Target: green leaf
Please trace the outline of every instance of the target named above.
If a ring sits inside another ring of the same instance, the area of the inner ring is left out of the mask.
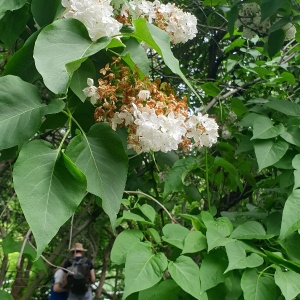
[[[0,105],[0,150],[3,149],[12,147],[26,141],[34,135],[39,128],[43,114],[44,114],[45,104],[42,104],[38,90],[35,86],[23,81],[19,78],[11,75],[0,77],[0,96],[1,100]]]
[[[148,228],[146,232],[146,233],[150,235],[157,244],[161,244],[161,239],[159,233],[153,228]]]
[[[218,285],[219,283],[224,282],[227,275],[223,275],[227,267],[228,263],[226,255],[223,250],[218,249],[218,250],[210,252],[210,253],[205,256],[201,264],[200,270],[201,292],[205,291]]]
[[[0,0],[0,19],[2,18],[7,11],[13,11],[18,9],[22,7],[26,4],[27,0],[8,0],[10,1],[4,0]]]
[[[194,93],[200,100],[200,97],[187,79],[182,72],[179,65],[179,62],[174,56],[170,46],[170,42],[168,34],[154,25],[146,22],[147,21],[143,18],[132,20],[135,27],[135,31],[131,35],[136,38],[140,41],[143,41],[155,50],[160,55],[161,55],[165,63],[170,69],[174,73],[180,76],[180,77],[185,83]]]
[[[279,256],[278,253],[274,253],[266,250],[264,250],[264,252],[267,256],[268,259],[272,262],[281,267],[286,268],[295,272],[300,273],[300,264],[286,259],[282,257],[282,253],[280,251],[279,255],[280,254]]]
[[[276,270],[274,276],[275,282],[277,286],[279,286],[280,289],[286,300],[293,300],[300,292],[300,284],[299,286],[300,278],[300,274],[293,271],[283,271],[280,267],[276,267]]]
[[[135,292],[147,289],[158,283],[161,279],[163,274],[166,269],[168,264],[167,259],[163,253],[159,253],[153,254],[150,248],[144,248],[137,251],[133,251],[128,253],[125,265],[125,288],[124,292],[123,299],[125,299],[131,294]]]
[[[296,81],[295,82],[295,77],[292,73],[288,72],[282,72],[280,75],[282,78],[290,84],[293,85],[295,85]]]
[[[182,254],[189,253],[193,253],[201,251],[207,248],[207,246],[206,237],[199,231],[190,231],[184,240],[184,245],[183,249]]]
[[[289,259],[294,261],[298,263],[300,263],[300,254],[298,250],[298,245],[300,245],[300,236],[298,232],[293,232],[295,233],[290,234],[286,239],[278,241],[280,242],[278,243],[282,246],[286,253]]]
[[[139,230],[134,229],[132,230],[125,230],[120,233],[115,239],[111,253],[111,261],[115,264],[120,265],[124,263],[125,263],[126,259],[127,253],[132,252],[135,248],[136,244],[139,244],[143,237],[143,233]]]
[[[126,46],[124,50],[121,54],[122,58],[130,67],[134,72],[135,70],[136,65],[137,66],[140,73],[140,77],[142,77],[149,76],[150,68],[149,64],[149,60],[144,48],[142,47],[140,43],[138,43],[136,39],[135,39],[131,37],[129,39],[124,41],[125,46]]]
[[[72,159],[77,166],[85,175],[87,179],[87,190],[91,193],[96,195],[102,198],[103,206],[104,211],[108,214],[113,227],[119,210],[127,176],[128,158],[121,141],[119,137],[111,128],[107,123],[99,123],[92,126],[88,134],[86,135],[80,135],[72,139],[66,150],[66,154]]]
[[[225,273],[231,270],[238,269],[252,268],[260,266],[264,261],[262,257],[255,253],[251,253],[251,254],[247,256],[246,254],[246,250],[249,250],[248,249],[247,245],[240,241],[236,240],[232,240],[231,242],[226,244],[225,247],[229,262],[228,266],[225,272]]]
[[[262,14],[261,18],[261,22],[275,14],[279,8],[280,8],[285,4],[287,0],[262,0],[261,3],[261,14]]]
[[[231,234],[233,230],[233,226],[230,220],[226,217],[220,217],[215,220],[213,218],[209,212],[203,211],[202,210],[201,215],[202,219],[204,223],[208,230],[212,228],[217,231],[224,237],[226,237],[230,235]]]
[[[267,44],[267,48],[268,54],[271,58],[275,56],[282,48],[284,44],[285,35],[285,31],[283,29],[279,29],[279,30],[271,32],[269,35]]]
[[[123,213],[122,219],[127,220],[135,221],[138,222],[151,224],[151,223],[146,221],[143,217],[137,214],[125,210]]]
[[[256,271],[255,269],[249,269],[244,271],[241,282],[241,286],[244,293],[244,299],[247,300],[272,300],[276,299],[275,294],[276,286],[273,278],[269,276],[259,276]]]
[[[93,43],[90,39],[86,27],[79,21],[75,19],[60,19],[47,26],[42,30],[37,39],[34,50],[34,57],[37,69],[42,76],[45,84],[51,91],[57,94],[60,93],[66,93],[72,73],[77,70],[82,62],[92,55],[106,47],[110,43],[110,38],[102,38]],[[66,65],[71,63],[72,63],[67,69]]]
[[[294,190],[298,188],[299,186],[300,188],[300,155],[298,154],[296,155],[295,156],[292,161],[292,165],[295,170],[294,171],[294,186],[293,188]]]
[[[4,70],[3,75],[14,75],[19,77],[25,81],[32,83],[41,76],[37,71],[33,57],[33,51],[36,39],[39,33],[38,31],[30,36],[26,41],[22,48],[17,51],[11,58],[6,65]]]
[[[252,240],[253,239],[269,239],[275,236],[272,234],[266,234],[265,230],[262,225],[258,222],[254,221],[248,221],[240,225],[232,232],[231,237],[231,238],[240,239]]]
[[[226,288],[226,297],[228,300],[231,299],[240,299],[241,296],[243,292],[241,288],[241,275],[239,271],[231,271],[226,278],[224,284]],[[215,287],[218,288],[218,287],[219,286]]]
[[[274,98],[268,102],[264,104],[264,106],[275,110],[288,116],[300,116],[300,105],[296,103],[286,100],[278,99]]]
[[[59,99],[54,99],[50,101],[50,102],[45,109],[45,114],[56,114],[60,112],[64,109],[66,104],[63,100]]]
[[[286,201],[284,206],[282,219],[280,235],[279,237],[280,239],[284,239],[289,235],[300,228],[300,190],[298,189],[293,191]]]
[[[203,91],[204,91],[207,96],[210,96],[215,97],[220,94],[221,91],[214,83],[210,82],[208,83],[206,83],[200,86]]]
[[[277,141],[269,140],[256,140],[254,146],[255,152],[257,159],[259,170],[260,171],[264,168],[268,167],[274,164],[280,160],[284,155],[287,151],[289,147],[288,143],[282,140],[275,140]]]
[[[83,198],[86,191],[86,180],[84,176],[68,158],[66,155],[62,155],[47,142],[39,140],[27,143],[22,149],[15,165],[13,175],[15,189],[23,211],[27,221],[35,237],[37,248],[37,257],[39,257],[45,248],[58,231],[61,226],[69,219]]]
[[[3,290],[0,290],[0,298],[3,300],[14,300],[14,298],[7,292]]]
[[[232,5],[234,6],[231,6],[230,10],[227,14],[228,18],[228,31],[231,36],[233,35],[235,26],[235,22],[237,21],[239,14],[239,10],[237,5]]]
[[[57,11],[61,2],[60,0],[50,0],[52,1],[44,0],[32,0],[31,5],[31,9],[33,17],[40,27],[42,27],[51,23],[54,21],[57,14]]]
[[[14,45],[16,41],[24,30],[26,26],[26,24],[30,16],[28,12],[28,6],[23,6],[23,7],[17,10],[12,11],[8,11],[2,19],[0,19],[0,40],[9,48],[13,48]]]
[[[139,206],[140,211],[153,223],[154,223],[156,217],[156,213],[153,207],[147,204],[143,204],[142,206]]]
[[[182,290],[181,289],[174,280],[170,279],[167,279],[154,286],[149,289],[140,292],[139,295],[139,300],[162,300],[160,299],[169,300],[179,300],[178,295]]]
[[[83,62],[79,68],[75,71],[73,75],[70,83],[70,87],[71,89],[74,93],[82,102],[87,98],[83,91],[83,89],[87,87],[87,78],[91,78],[94,79],[96,75],[96,71],[94,65],[90,59],[87,59],[87,60]]]
[[[179,256],[175,262],[169,262],[168,269],[171,276],[180,287],[185,291],[197,299],[199,299],[200,293],[200,275],[199,268],[195,262],[189,257],[185,256]]]
[[[163,196],[164,198],[168,196],[170,193],[177,192],[181,191],[183,187],[184,178],[188,173],[190,171],[198,167],[198,165],[195,159],[191,157],[188,157],[188,158],[177,160],[174,164],[171,171],[168,174],[165,183],[164,191]]]
[[[231,242],[231,239],[225,237],[217,230],[212,226],[209,226],[207,230],[206,235],[208,247],[208,252],[209,252],[213,249],[221,246],[225,246],[227,243]]]
[[[257,139],[268,139],[276,137],[282,133],[283,133],[284,129],[284,127],[281,123],[275,126],[273,126],[273,122],[267,117],[265,116],[261,116],[255,120],[255,122],[253,125],[253,136],[250,140]]]
[[[162,230],[164,235],[162,238],[164,241],[180,249],[183,249],[184,245],[184,240],[188,234],[189,232],[190,231],[186,228],[178,224],[168,224],[164,226]]]
[[[290,126],[286,128],[285,129],[281,134],[280,136],[286,141],[289,143],[297,146],[300,147],[300,129],[298,125],[296,126]]]

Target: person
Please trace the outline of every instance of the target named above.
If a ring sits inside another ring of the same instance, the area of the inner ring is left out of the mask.
[[[67,300],[68,296],[68,292],[67,289],[64,288],[64,279],[65,275],[63,270],[61,269],[57,269],[53,277],[52,282],[51,288],[49,296],[49,300]]]
[[[88,289],[86,293],[82,295],[78,295],[73,293],[69,290],[68,300],[92,300],[92,290],[91,286],[95,281],[95,275],[94,268],[93,264],[91,260],[87,258],[86,262],[89,266],[89,285]],[[83,244],[81,243],[75,243],[71,249],[69,251],[73,253],[73,261],[74,259],[77,263],[78,262],[84,257],[83,253],[87,252],[87,249],[83,248]],[[72,266],[73,262],[71,260],[67,260],[64,266],[65,270]]]

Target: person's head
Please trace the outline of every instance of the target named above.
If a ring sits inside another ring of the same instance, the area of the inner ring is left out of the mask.
[[[74,244],[73,245],[73,246],[69,251],[73,253],[74,256],[81,256],[88,250],[83,248],[83,244],[81,243],[76,243]]]

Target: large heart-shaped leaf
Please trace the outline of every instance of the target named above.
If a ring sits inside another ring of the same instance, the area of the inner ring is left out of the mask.
[[[125,266],[125,288],[123,298],[124,299],[133,293],[139,291],[144,290],[151,287],[159,282],[163,274],[167,267],[167,259],[163,253],[159,253],[153,254],[149,246],[145,247],[141,247],[135,251],[128,253]]]
[[[227,259],[225,252],[222,250],[218,249],[218,250],[211,252],[207,255],[206,255],[201,264],[200,270],[201,290],[202,292],[207,290],[218,285],[219,283],[224,282],[227,275],[228,274],[224,275],[228,262]]]
[[[39,128],[46,104],[42,104],[38,90],[35,86],[23,81],[19,77],[8,75],[0,78],[0,150],[3,149],[15,146],[27,140],[33,136]]]
[[[289,147],[288,143],[282,140],[278,140],[274,141],[270,139],[271,140],[257,140],[254,145],[255,153],[256,155],[259,168],[260,171],[264,168],[272,165],[279,161],[284,155],[287,151]]]
[[[125,230],[118,235],[114,243],[111,253],[111,261],[116,264],[119,265],[125,263],[127,253],[132,252],[135,248],[136,244],[140,242],[143,237],[143,233],[139,230]]]
[[[285,203],[285,206],[284,206],[282,219],[280,235],[280,239],[283,239],[287,237],[287,236],[300,228],[300,190],[298,189],[293,191],[293,192],[288,198]]]
[[[248,221],[240,225],[232,232],[231,237],[231,238],[240,239],[250,240],[253,239],[269,239],[273,237],[275,235],[271,234],[266,234],[266,232],[264,228],[259,222],[253,221]]]
[[[140,291],[139,294],[139,300],[159,300],[163,299],[168,300],[178,300],[178,294],[182,291],[175,281],[171,279],[167,279],[146,290]]]
[[[275,110],[288,116],[300,116],[300,105],[297,103],[285,100],[280,99],[272,98],[269,102],[265,103],[264,106]]]
[[[199,268],[195,262],[189,257],[185,256],[181,256],[174,262],[170,262],[168,266],[168,270],[170,274],[177,284],[185,291],[190,294],[198,300],[200,296],[200,275]]]
[[[255,253],[251,253],[250,255],[246,256],[247,245],[240,241],[234,240],[230,241],[232,242],[226,244],[225,247],[229,262],[227,269],[226,269],[225,273],[231,270],[238,269],[253,268],[259,266],[264,262],[263,258],[259,255]]]
[[[276,126],[273,126],[273,122],[266,116],[259,116],[255,121],[253,125],[253,135],[252,140],[255,139],[268,139],[276,137],[282,133],[283,133],[284,129],[284,127],[281,123]]]
[[[184,240],[187,235],[188,235],[189,231],[188,229],[178,224],[168,224],[163,227],[163,232],[164,236],[162,238],[164,241],[180,249],[183,249],[184,245]]]
[[[272,300],[276,299],[275,294],[276,286],[273,278],[269,276],[259,276],[256,271],[255,269],[247,269],[243,274],[241,282],[241,286],[244,293],[244,299],[247,300]]]
[[[276,271],[274,275],[275,282],[280,289],[286,300],[290,300],[295,299],[295,298],[299,293],[300,295],[300,284],[299,286],[300,278],[300,274],[290,270],[286,271],[283,271],[280,267],[276,267]]]
[[[80,135],[72,139],[66,151],[66,153],[74,162],[77,166],[85,175],[87,179],[87,188],[89,192],[102,198],[102,204],[104,210],[108,215],[114,228],[116,217],[120,207],[127,177],[128,159],[120,138],[111,128],[107,123],[100,123],[92,126],[88,134],[86,135]]]
[[[70,217],[82,200],[86,191],[86,181],[85,177],[77,168],[66,155],[60,154],[58,150],[53,148],[51,144],[44,141],[39,140],[28,143],[22,148],[18,159],[15,164],[13,174],[14,186],[26,219],[35,237],[37,248],[37,258],[42,252],[60,228]]]
[[[57,94],[66,92],[72,74],[80,65],[88,57],[106,47],[109,43],[111,39],[107,38],[102,38],[95,42],[92,42],[89,37],[86,27],[79,21],[75,19],[62,19],[54,22],[44,28],[37,38],[34,50],[34,57],[37,69],[42,76],[45,84],[51,91]],[[72,68],[68,69],[66,65],[73,62]]]
[[[184,245],[182,253],[193,253],[201,251],[207,248],[207,244],[206,237],[199,231],[190,231],[184,240]]]

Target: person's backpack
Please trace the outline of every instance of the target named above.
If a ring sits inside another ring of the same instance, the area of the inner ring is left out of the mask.
[[[88,289],[90,282],[90,266],[88,263],[88,259],[85,257],[81,257],[78,261],[74,259],[72,261],[72,265],[67,269],[71,272],[68,272],[67,277],[67,286],[69,290],[73,293],[78,295],[82,295],[86,293]]]

